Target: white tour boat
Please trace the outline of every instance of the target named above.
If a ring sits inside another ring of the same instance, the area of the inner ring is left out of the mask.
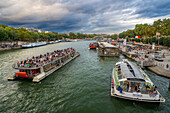
[[[47,45],[47,42],[38,42],[36,43],[30,43],[23,45],[22,44],[22,48],[30,48],[42,46]]]
[[[150,79],[144,71],[136,65],[130,62],[126,59],[123,59],[123,61],[116,63],[115,68],[113,68],[112,76],[111,89],[111,96],[112,96],[124,99],[139,101],[146,102],[165,102],[165,100],[158,91],[157,88]]]

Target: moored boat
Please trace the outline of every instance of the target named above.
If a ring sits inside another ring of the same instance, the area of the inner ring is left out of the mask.
[[[19,72],[15,73],[15,75],[14,76],[10,76],[9,75],[8,80],[13,80],[18,78],[25,79],[30,79],[34,81],[32,82],[38,82],[52,73],[66,64],[80,55],[79,53],[74,50],[76,49],[70,48],[66,48],[68,49],[61,50],[57,50],[53,52],[42,55],[35,57],[34,56],[31,58],[27,58],[27,60],[21,61],[14,64],[13,63],[13,68],[19,70]]]
[[[111,89],[111,96],[112,96],[124,99],[132,100],[136,101],[149,102],[165,102],[165,100],[158,91],[157,88],[150,79],[147,75],[142,69],[138,67],[134,64],[130,62],[126,59],[123,60],[123,61],[116,63],[115,68],[113,68],[112,76]]]
[[[93,42],[89,44],[89,49],[97,49],[99,45],[97,42]]]
[[[51,41],[47,43],[52,44],[63,42],[62,40],[55,40],[57,41]]]
[[[30,43],[23,45],[22,44],[22,48],[30,48],[42,46],[47,45],[47,42],[39,42],[37,43]]]

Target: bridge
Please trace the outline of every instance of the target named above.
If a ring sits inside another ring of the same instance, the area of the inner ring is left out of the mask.
[[[93,41],[94,40],[100,41],[104,39],[104,37],[102,36],[97,36],[93,37]]]

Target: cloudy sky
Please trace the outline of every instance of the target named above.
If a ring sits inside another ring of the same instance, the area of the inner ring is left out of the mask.
[[[159,19],[170,18],[170,0],[0,0],[0,24],[6,24],[10,26],[17,27],[33,27],[45,30],[60,32],[67,32],[98,33],[104,33],[108,34],[113,33],[119,33],[128,29],[133,29],[136,24],[146,23],[150,24],[154,21]]]

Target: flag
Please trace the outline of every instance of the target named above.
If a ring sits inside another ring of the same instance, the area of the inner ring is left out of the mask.
[[[140,36],[134,36],[134,38],[139,38],[140,40]]]

